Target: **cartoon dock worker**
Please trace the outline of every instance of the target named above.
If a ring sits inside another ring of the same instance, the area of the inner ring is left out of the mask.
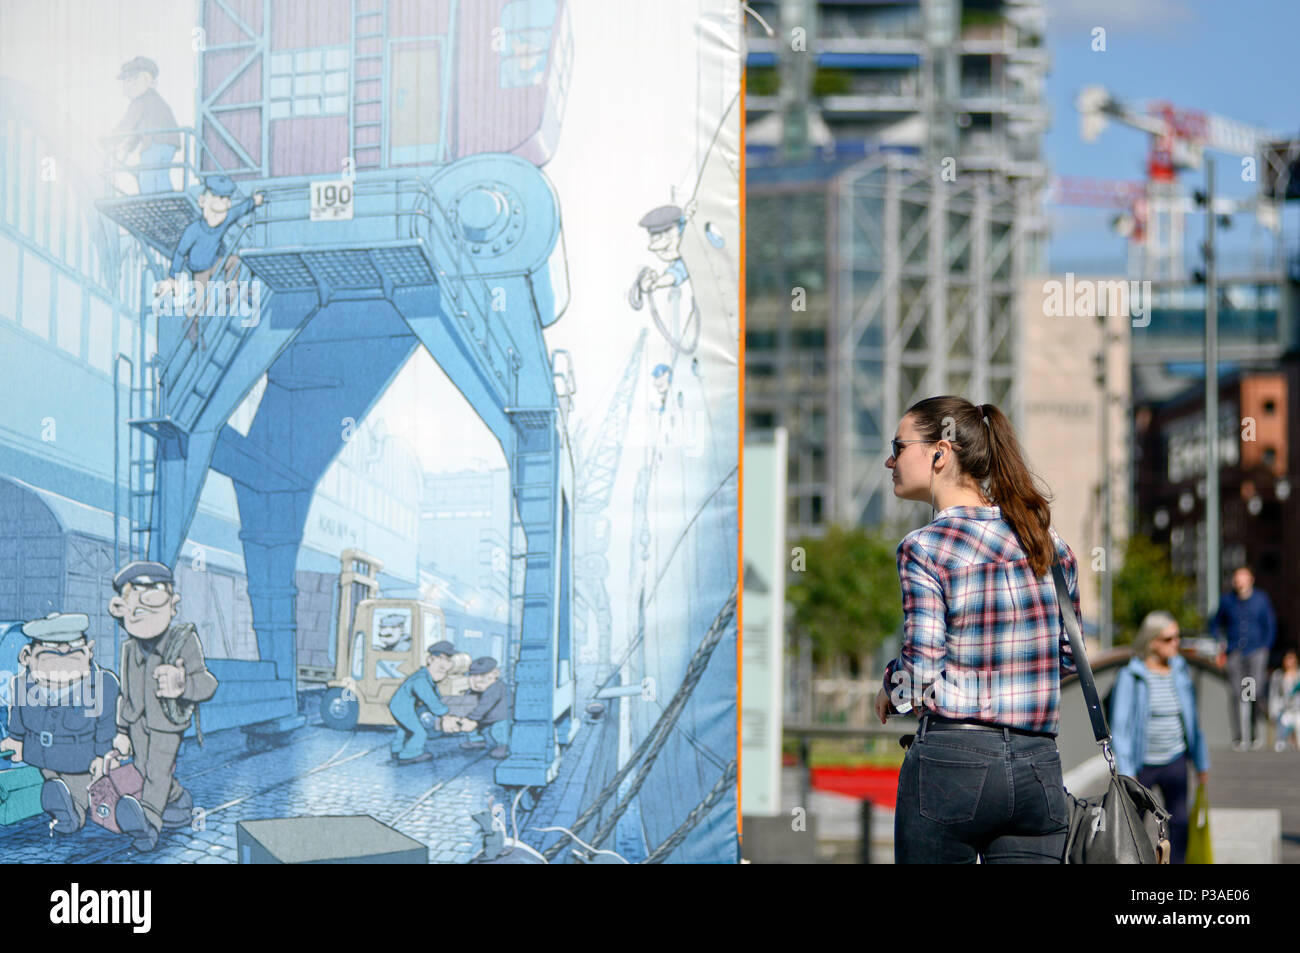
[[[491,657],[481,657],[472,662],[469,671],[470,692],[477,696],[477,706],[460,721],[464,730],[479,732],[480,738],[462,742],[461,747],[468,750],[480,749],[491,746],[488,755],[495,759],[504,759],[509,755],[511,698],[508,686],[500,680],[500,671],[497,661]]]
[[[389,651],[405,651],[410,649],[410,634],[406,629],[406,616],[399,614],[388,614],[381,617],[375,631],[374,648]]]
[[[139,55],[125,63],[117,77],[130,103],[126,114],[103,142],[114,147],[119,159],[124,161],[139,147],[140,153],[136,175],[140,194],[172,191],[169,166],[180,145],[176,119],[171,109],[157,92],[156,85],[159,70],[155,61]]]
[[[671,388],[673,375],[671,366],[661,363],[652,370],[652,378],[655,391],[659,398],[658,412],[662,414],[666,406],[669,392]]]
[[[648,249],[668,265],[661,273],[650,267],[642,268],[628,294],[629,305],[635,310],[640,310],[644,302],[648,301],[655,326],[676,351],[685,354],[693,353],[698,344],[700,329],[698,312],[687,266],[680,253],[682,235],[688,222],[695,212],[696,204],[691,202],[683,209],[675,205],[661,206],[647,213],[638,224],[647,229],[649,236]],[[672,307],[671,327],[666,324],[656,303],[655,291],[668,288],[668,300]],[[689,298],[689,306],[683,306],[683,294]],[[688,342],[688,327],[694,325]]]
[[[155,297],[177,291],[180,278],[187,269],[191,274],[197,294],[196,302],[205,302],[207,285],[222,260],[224,239],[231,225],[264,203],[264,193],[260,192],[232,206],[232,197],[237,189],[235,183],[226,175],[216,174],[205,177],[204,190],[199,199],[200,216],[189,224],[182,235],[173,254],[168,278],[155,286]],[[222,279],[229,285],[238,274],[240,259],[233,252],[226,257]],[[230,298],[236,289],[232,286],[227,288]],[[197,324],[191,326],[191,334],[196,332]]]
[[[87,638],[88,615],[52,613],[45,618],[25,623],[21,630],[31,641],[19,651],[18,661],[23,670],[13,695],[15,702],[9,717],[8,735],[0,744],[0,750],[13,750],[15,758],[40,769],[45,780],[41,790],[41,807],[52,817],[54,833],[69,834],[80,830],[86,821],[91,783],[104,771],[103,756],[113,748],[119,688],[114,674],[99,667],[93,658],[94,641]]]
[[[427,734],[416,709],[416,701],[422,703],[439,721],[440,731],[460,731],[457,720],[448,715],[449,710],[439,694],[436,684],[447,676],[452,667],[455,648],[450,642],[440,641],[429,647],[425,665],[402,682],[389,702],[389,709],[397,723],[391,747],[391,756],[401,766],[430,760],[432,756],[424,750]]]
[[[189,825],[194,799],[172,776],[182,736],[190,724],[198,703],[213,698],[219,683],[207,669],[200,639],[193,624],[172,625],[180,595],[175,593],[172,571],[160,562],[138,561],[126,565],[113,579],[115,594],[107,609],[130,637],[122,644],[120,669],[121,687],[114,749],[123,757],[132,753],[144,783],[139,799],[124,795],[116,805],[117,826],[134,838],[134,846],[141,851],[153,850],[161,829]],[[109,769],[117,758],[110,752],[104,768]]]

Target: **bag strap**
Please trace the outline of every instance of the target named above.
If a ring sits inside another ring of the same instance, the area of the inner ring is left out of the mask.
[[[1078,621],[1059,557],[1054,557],[1052,568],[1060,611],[1066,627],[1073,656],[1096,742],[1103,746],[1103,751],[1114,772],[1113,759],[1109,751],[1110,734],[1090,664],[1086,654]]]

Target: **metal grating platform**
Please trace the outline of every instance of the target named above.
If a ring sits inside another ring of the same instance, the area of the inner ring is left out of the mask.
[[[304,258],[309,258],[312,267],[326,283],[335,288],[351,289],[379,287],[381,283],[379,275],[365,250],[331,250],[304,254]]]
[[[427,260],[417,247],[412,246],[375,249],[371,253],[372,259],[391,279],[395,286],[407,286],[433,284],[434,277]]]
[[[98,200],[96,204],[101,213],[142,238],[153,247],[169,257],[173,253],[185,228],[199,216],[198,206],[187,193],[173,192]]]
[[[547,428],[551,425],[552,415],[550,411],[515,411],[511,413],[512,420],[519,426],[534,430],[542,430]]]
[[[403,287],[435,284],[435,278],[427,258],[417,243],[369,249],[249,249],[241,251],[241,260],[273,291],[305,290],[316,288],[316,276],[332,289],[353,291],[380,290],[385,287]]]
[[[304,264],[299,254],[295,252],[249,251],[241,254],[241,259],[248,268],[273,291],[285,291],[314,289],[316,285],[315,280]]]

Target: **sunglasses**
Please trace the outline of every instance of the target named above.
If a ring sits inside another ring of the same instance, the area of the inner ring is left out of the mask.
[[[896,459],[900,456],[903,447],[908,444],[917,443],[929,443],[929,441],[919,439],[909,440],[900,440],[896,438],[891,441],[892,456]]]

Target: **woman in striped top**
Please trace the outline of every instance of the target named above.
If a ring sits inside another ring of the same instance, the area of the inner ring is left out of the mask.
[[[905,619],[901,655],[888,664],[875,707],[879,719],[915,708],[921,716],[919,729],[901,767],[895,817],[895,861],[901,863],[1061,863],[1066,840],[1068,815],[1056,740],[1061,676],[1076,671],[1051,572],[1053,559],[1059,560],[1077,613],[1079,569],[1071,549],[1050,526],[1050,507],[1026,465],[1010,422],[997,407],[946,395],[918,402],[902,418],[886,466],[892,470],[895,497],[929,503],[938,511],[930,523],[906,536],[897,549]]]
[[[1146,616],[1135,639],[1133,660],[1117,674],[1111,701],[1112,748],[1119,773],[1136,777],[1139,782],[1150,788],[1158,787],[1170,814],[1171,863],[1183,864],[1189,832],[1189,817],[1187,800],[1189,758],[1195,765],[1201,785],[1208,782],[1210,766],[1207,741],[1200,729],[1194,687],[1187,662],[1179,655],[1179,626],[1171,614],[1158,610]]]

